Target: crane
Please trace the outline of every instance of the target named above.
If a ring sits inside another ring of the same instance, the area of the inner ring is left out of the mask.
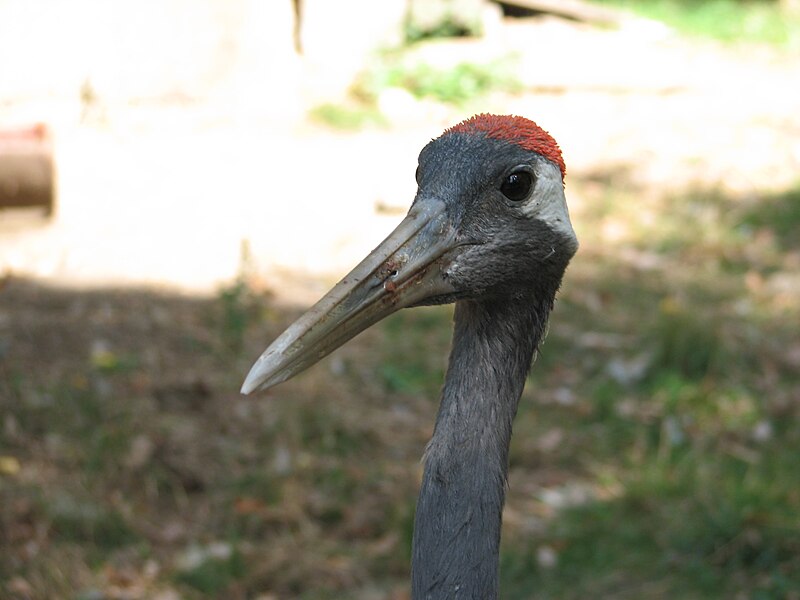
[[[512,424],[530,366],[546,330],[546,325],[567,265],[578,247],[564,195],[565,165],[557,142],[534,122],[522,117],[478,114],[450,128],[421,149],[416,176],[418,189],[410,210],[393,232],[372,252],[265,350],[248,374],[241,389],[244,394],[274,386],[305,369],[371,325],[401,308],[455,302],[453,340],[434,431],[424,455],[424,473],[416,509],[412,548],[412,597],[416,600],[466,599],[497,599],[501,519],[504,504]]]

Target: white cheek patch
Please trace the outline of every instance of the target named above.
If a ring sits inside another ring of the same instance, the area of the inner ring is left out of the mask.
[[[529,200],[520,208],[526,217],[537,219],[545,223],[552,229],[560,232],[569,237],[575,238],[575,234],[571,224],[565,197],[561,173],[555,165],[543,161],[537,165],[536,173],[537,179],[534,191]]]

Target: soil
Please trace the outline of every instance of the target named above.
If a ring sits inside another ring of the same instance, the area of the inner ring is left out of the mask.
[[[518,113],[534,119],[560,141],[568,168],[567,190],[578,232],[592,225],[581,220],[587,193],[583,182],[604,179],[637,184],[645,194],[670,195],[690,187],[715,188],[742,195],[779,191],[795,184],[800,163],[800,67],[797,58],[767,48],[726,48],[710,42],[686,40],[650,22],[634,20],[615,32],[554,19],[507,19],[501,33],[483,40],[436,43],[421,50],[437,63],[516,55],[517,74],[529,91],[513,96],[491,96],[460,110],[421,102],[389,115],[391,125],[353,134],[339,134],[300,117],[286,119],[279,113],[239,114],[219,103],[189,102],[180,97],[142,106],[129,104],[89,105],[79,121],[64,121],[55,133],[59,209],[51,221],[13,211],[0,212],[0,269],[6,273],[76,285],[153,285],[207,292],[234,278],[243,267],[261,275],[281,298],[286,285],[294,295],[297,277],[311,283],[307,299],[319,293],[312,281],[340,275],[387,234],[413,199],[416,155],[427,140],[474,111]]]
[[[684,39],[645,22],[608,32],[549,18],[507,22],[499,39],[437,44],[433,52],[450,56],[518,52],[525,93],[489,97],[464,110],[419,103],[391,116],[390,126],[342,134],[300,118],[289,120],[268,111],[243,117],[214,104],[166,100],[158,105],[101,104],[55,130],[59,206],[51,219],[29,211],[0,212],[0,384],[3,441],[0,445],[0,533],[9,550],[0,566],[7,592],[19,598],[72,597],[79,588],[82,598],[178,598],[178,588],[201,597],[202,581],[179,579],[213,556],[231,570],[216,574],[226,598],[252,597],[252,590],[270,590],[258,598],[293,597],[306,588],[358,590],[357,598],[407,598],[405,544],[395,531],[409,519],[419,475],[418,459],[433,424],[435,390],[387,396],[370,369],[377,368],[369,350],[385,342],[380,331],[366,331],[361,346],[344,347],[318,372],[253,403],[237,394],[243,375],[265,344],[390,231],[413,198],[417,152],[428,140],[473,111],[508,112],[532,117],[558,139],[566,158],[568,199],[586,260],[574,272],[586,274],[593,256],[614,253],[620,231],[593,221],[596,206],[621,186],[648,200],[706,188],[749,202],[796,187],[800,163],[800,60],[768,48],[733,48]],[[556,466],[516,475],[506,521],[529,531],[542,526],[530,510],[543,480],[558,485],[571,477]],[[240,580],[229,536],[233,522],[245,539],[242,552],[261,567]],[[340,477],[358,482],[361,503],[344,511],[331,500]],[[264,466],[285,484],[277,506],[248,474]],[[448,330],[432,327],[425,349],[434,370],[443,366]],[[575,403],[558,370],[542,388],[554,405]],[[357,557],[369,555],[388,577],[377,585]],[[567,433],[553,428],[536,452],[553,452]],[[101,515],[120,515],[126,527],[84,514],[96,508]],[[584,289],[586,306],[604,302],[599,295]],[[342,472],[334,453],[352,457]],[[336,551],[342,539],[353,554]]]

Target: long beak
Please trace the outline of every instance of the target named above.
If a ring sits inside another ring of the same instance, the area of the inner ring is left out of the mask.
[[[442,261],[445,254],[456,246],[454,231],[447,221],[444,202],[435,198],[419,198],[395,230],[356,267],[269,346],[252,367],[241,389],[243,394],[273,386],[306,369],[362,331],[393,312],[435,297],[453,294],[455,290],[442,276]]]

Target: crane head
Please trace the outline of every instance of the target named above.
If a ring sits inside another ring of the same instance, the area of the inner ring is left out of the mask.
[[[469,299],[484,300],[535,294],[555,294],[567,265],[579,246],[569,218],[564,192],[565,165],[556,141],[535,123],[519,116],[499,116],[482,114],[463,121],[426,145],[420,153],[416,176],[419,189],[407,215],[387,238],[267,348],[251,369],[242,387],[242,394],[271,387],[299,373],[371,325],[401,308]]]

